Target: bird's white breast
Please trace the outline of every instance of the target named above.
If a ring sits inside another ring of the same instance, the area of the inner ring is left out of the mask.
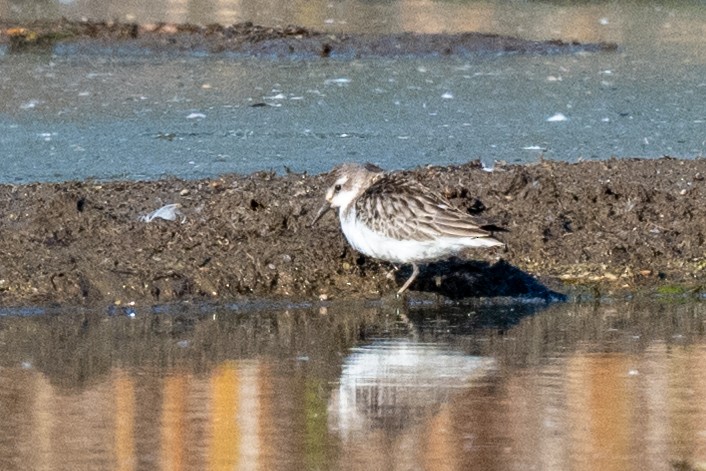
[[[450,237],[442,237],[437,239],[420,241],[414,240],[401,240],[389,237],[381,233],[373,231],[357,219],[355,207],[353,206],[345,210],[341,209],[339,213],[342,231],[352,247],[359,252],[372,257],[396,263],[428,262],[452,256],[465,248],[482,247],[488,247],[502,244],[492,238]]]

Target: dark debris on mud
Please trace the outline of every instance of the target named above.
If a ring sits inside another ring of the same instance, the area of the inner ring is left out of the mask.
[[[53,21],[37,21],[27,24],[14,24],[0,21],[0,44],[6,44],[12,53],[33,52],[39,50],[56,51],[56,45],[69,46],[70,52],[124,52],[132,49],[157,53],[204,53],[217,54],[224,53],[245,57],[314,58],[325,57],[350,58],[412,56],[416,57],[515,54],[547,54],[615,51],[617,46],[611,43],[589,43],[565,42],[558,40],[534,41],[498,35],[469,32],[453,34],[428,34],[406,33],[369,35],[365,34],[329,33],[314,31],[298,26],[271,27],[257,25],[247,22],[226,26],[218,24],[204,25],[159,23],[149,24],[63,20]]]
[[[171,179],[148,182],[74,182],[0,186],[0,305],[161,303],[184,300],[221,301],[253,298],[316,299],[369,298],[391,295],[409,273],[407,267],[390,277],[391,265],[355,254],[348,246],[333,215],[327,216],[314,227],[308,226],[321,202],[330,177],[262,172],[248,176],[228,175],[213,179],[190,181]],[[473,260],[454,260],[428,265],[411,288],[415,291],[448,298],[510,296],[551,298],[577,290],[611,293],[668,290],[677,285],[700,290],[706,276],[704,181],[706,160],[663,160],[616,160],[576,163],[543,162],[525,166],[497,166],[494,172],[485,172],[477,161],[458,167],[426,167],[408,172],[432,189],[443,193],[456,204],[510,230],[499,235],[508,248],[470,253]],[[168,203],[179,204],[186,220],[142,222],[139,217]]]

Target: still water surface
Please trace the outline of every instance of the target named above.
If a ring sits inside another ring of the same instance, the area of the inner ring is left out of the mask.
[[[226,308],[179,312],[178,308],[129,315],[88,312],[33,316],[4,315],[0,320],[0,463],[2,470],[159,469],[329,469],[640,470],[701,469],[706,463],[706,335],[706,308],[701,302],[580,304],[419,308],[403,313],[393,307],[347,306],[262,312]]]

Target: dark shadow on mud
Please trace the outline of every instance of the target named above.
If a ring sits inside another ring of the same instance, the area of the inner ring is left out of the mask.
[[[411,289],[426,292],[435,293],[454,300],[470,298],[537,298],[550,302],[567,300],[565,295],[554,291],[545,286],[531,275],[502,260],[494,264],[483,261],[468,261],[455,258],[449,260],[432,263],[420,267],[421,271],[417,280],[412,284]],[[411,275],[411,268],[406,267],[397,272],[397,282],[402,283]]]
[[[567,301],[567,295],[551,290],[531,275],[503,260],[493,264],[483,261],[470,261],[453,258],[446,261],[432,263],[421,267],[421,273],[411,288],[418,291],[438,294],[452,300],[463,300],[462,303],[433,308],[421,306],[417,309],[410,309],[407,314],[408,318],[416,327],[418,334],[426,338],[431,337],[465,335],[476,335],[480,331],[493,331],[501,335],[520,323],[525,318],[533,316],[547,309],[551,303]],[[411,269],[403,269],[398,274],[398,280],[403,282],[410,273]]]

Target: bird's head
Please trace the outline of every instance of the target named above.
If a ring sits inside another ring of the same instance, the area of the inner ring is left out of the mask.
[[[382,169],[372,164],[343,164],[332,171],[336,178],[335,182],[329,187],[325,195],[326,203],[320,208],[311,224],[312,226],[327,212],[331,209],[345,208],[352,204],[370,185],[378,176],[382,174]]]

